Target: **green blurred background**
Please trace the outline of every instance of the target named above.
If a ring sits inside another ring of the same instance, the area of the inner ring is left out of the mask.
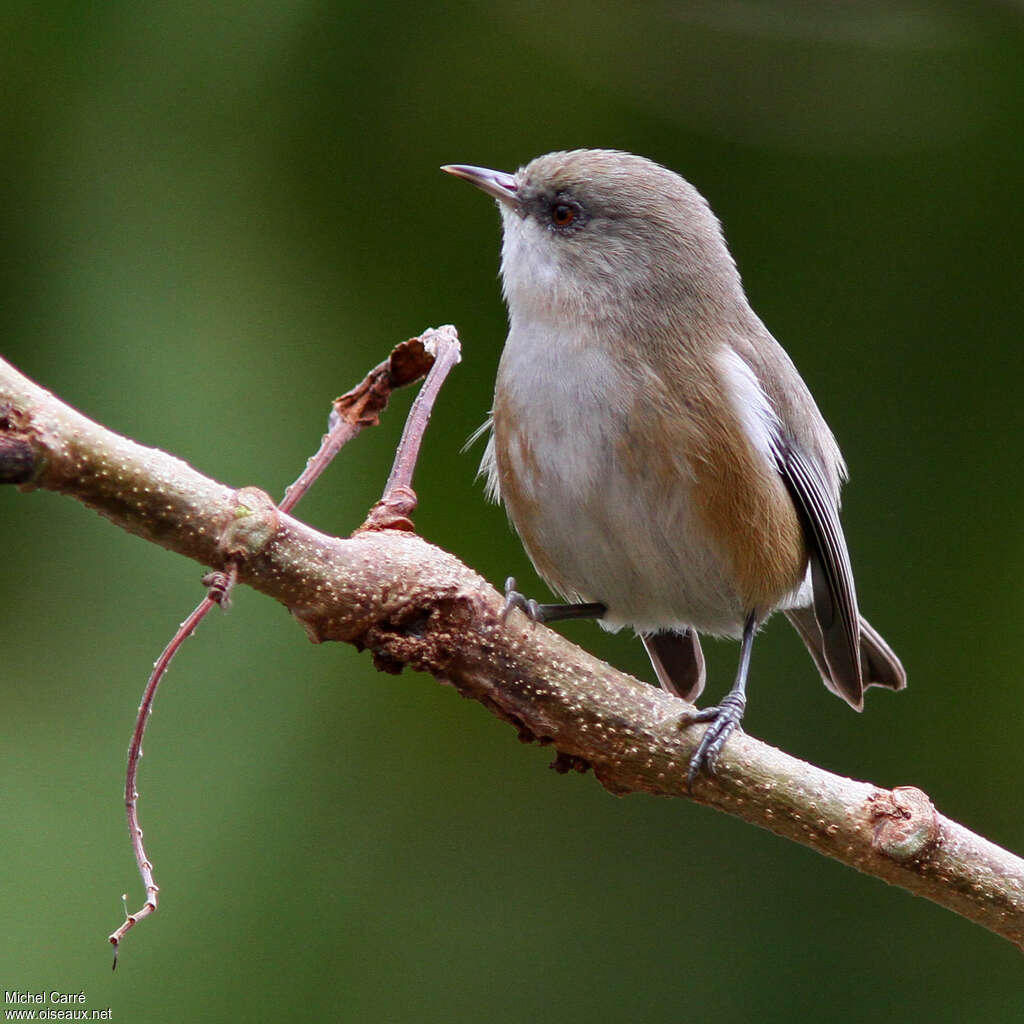
[[[0,352],[98,422],[179,455],[221,481],[281,492],[319,441],[329,404],[401,339],[440,322],[459,326],[465,357],[441,395],[418,473],[418,530],[497,582],[514,572],[526,591],[544,596],[500,510],[486,504],[462,443],[485,416],[505,326],[497,278],[499,220],[491,202],[436,170],[452,160],[510,169],[549,149],[596,145],[635,150],[681,171],[707,195],[723,221],[754,306],[795,358],[837,434],[853,471],[844,513],[864,610],[906,660],[911,687],[898,697],[874,690],[861,717],[826,692],[798,640],[781,620],[764,632],[755,657],[748,730],[789,751],[854,778],[924,787],[942,811],[1011,849],[1024,852],[1022,705],[1021,365],[1024,6],[1019,3],[585,3],[125,2],[1,6]],[[113,976],[105,936],[142,898],[120,800],[125,751],[146,672],[178,622],[201,595],[199,567],[124,534],[66,498],[0,491],[0,770],[4,839],[0,849],[0,989],[85,991],[88,1009],[111,1008],[113,1020],[575,1021],[1015,1021],[1024,1014],[1024,966],[1011,945],[938,908],[757,830],[682,801],[611,797],[590,778],[550,773],[551,750],[520,746],[510,728],[426,677],[376,675],[367,656],[337,645],[313,647],[279,605],[248,591],[185,646],[158,699],[141,774],[141,814],[162,892],[162,911],[130,935]],[[300,511],[317,528],[348,533],[380,493],[411,395],[401,394],[380,428],[348,448]],[[639,643],[578,623],[565,632],[618,667],[651,678]],[[710,696],[729,685],[736,645],[709,644]]]

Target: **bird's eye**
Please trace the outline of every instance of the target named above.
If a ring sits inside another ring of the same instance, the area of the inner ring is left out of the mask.
[[[568,203],[562,202],[557,202],[551,208],[551,218],[553,223],[559,227],[565,227],[572,223],[576,216],[576,211],[574,207]]]

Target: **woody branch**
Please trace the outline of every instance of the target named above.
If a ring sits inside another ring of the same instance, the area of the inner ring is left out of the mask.
[[[504,597],[458,559],[414,534],[404,513],[380,508],[349,538],[330,537],[280,511],[266,493],[251,487],[235,490],[211,480],[170,454],[134,443],[88,420],[0,360],[0,481],[68,494],[131,533],[218,570],[235,563],[240,581],[284,604],[315,642],[343,641],[370,652],[378,669],[397,673],[407,666],[434,675],[512,724],[523,738],[554,746],[559,770],[593,770],[595,777],[614,794],[642,792],[689,798],[686,769],[703,730],[679,727],[679,700],[610,667],[519,612],[503,617]],[[831,774],[743,734],[736,734],[724,748],[714,778],[700,778],[691,797],[931,900],[1024,947],[1024,861],[938,813],[924,793],[910,786],[890,790]]]

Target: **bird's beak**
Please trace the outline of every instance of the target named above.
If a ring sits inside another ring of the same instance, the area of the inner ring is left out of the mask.
[[[499,201],[514,208],[519,209],[518,187],[514,176],[505,172],[469,165],[446,165],[440,168],[445,172],[468,181]]]

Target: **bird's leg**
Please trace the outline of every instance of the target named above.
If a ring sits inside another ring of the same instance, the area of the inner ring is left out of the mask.
[[[562,620],[577,619],[598,619],[603,617],[606,612],[605,604],[598,603],[550,604],[540,604],[534,599],[527,599],[515,589],[516,581],[510,576],[505,583],[505,604],[503,612],[504,619],[513,608],[521,609],[532,621],[544,623]]]
[[[742,637],[739,663],[735,681],[729,692],[717,706],[686,713],[680,719],[681,726],[702,722],[710,722],[698,747],[689,764],[687,780],[688,788],[692,790],[694,780],[703,768],[708,774],[714,774],[719,753],[730,735],[741,724],[746,704],[746,686],[757,621],[756,613],[751,612],[745,622]]]

